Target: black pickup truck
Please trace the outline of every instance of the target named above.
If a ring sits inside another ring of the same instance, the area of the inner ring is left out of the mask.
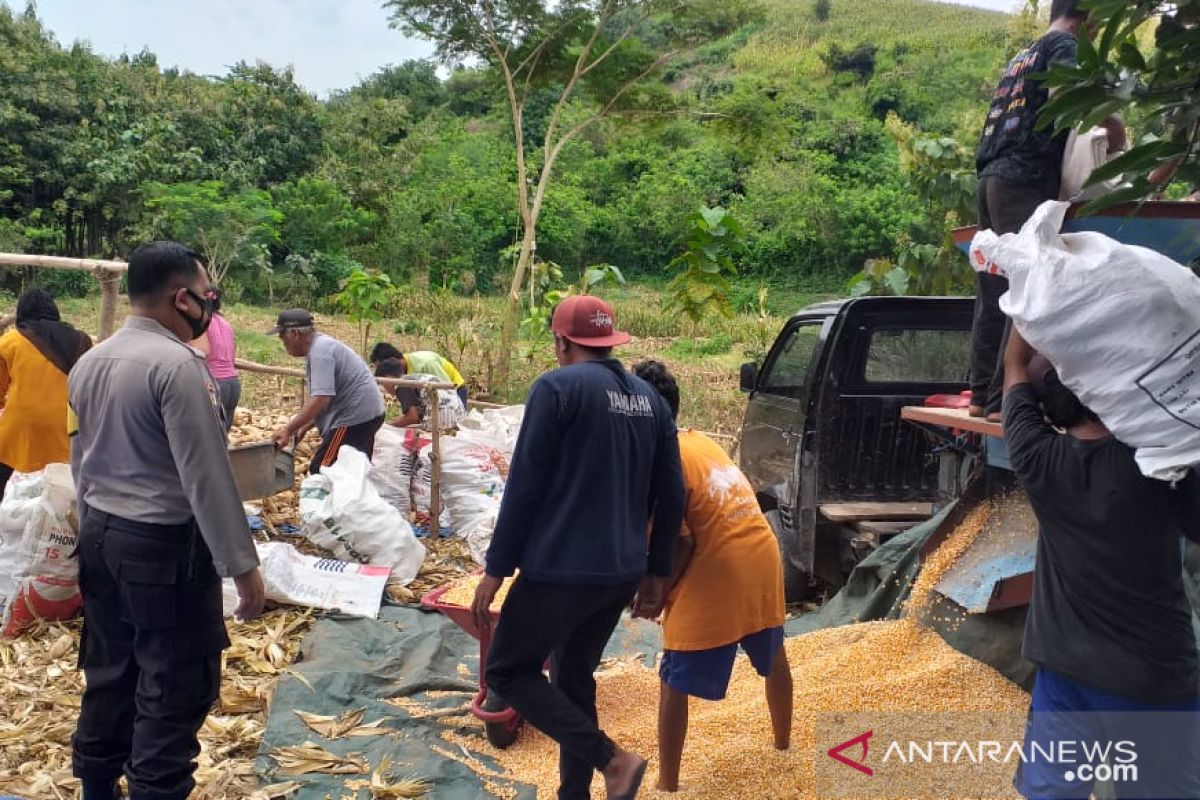
[[[931,394],[958,395],[967,388],[973,300],[968,298],[871,297],[814,304],[790,318],[761,365],[743,364],[740,387],[750,395],[740,438],[739,460],[780,540],[788,599],[806,599],[825,586],[837,588],[854,564],[886,538],[932,513],[938,485],[938,464],[922,431],[900,419],[901,407],[922,404]]]

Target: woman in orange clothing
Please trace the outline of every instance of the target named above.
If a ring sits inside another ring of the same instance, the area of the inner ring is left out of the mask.
[[[62,322],[54,299],[44,290],[35,288],[25,291],[18,300],[16,315],[16,329],[0,336],[0,489],[0,498],[13,471],[27,472],[40,470],[49,463],[69,463],[69,446],[67,428],[67,373],[92,343],[87,335]]]
[[[686,494],[685,525],[677,545],[663,618],[664,652],[660,668],[659,749],[659,791],[678,791],[680,763],[687,731],[689,696],[716,701],[725,697],[739,646],[745,652],[759,675],[763,676],[776,749],[789,748],[792,716],[792,679],[784,645],[785,604],[781,559],[778,543],[747,480],[717,442],[698,432],[689,430],[678,433]],[[666,366],[654,360],[635,365],[634,373],[657,389],[677,417],[679,406],[679,387]]]

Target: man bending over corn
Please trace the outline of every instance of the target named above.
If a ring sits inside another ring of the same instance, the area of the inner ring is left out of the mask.
[[[776,749],[789,748],[792,717],[792,677],[783,643],[785,611],[783,578],[778,543],[746,479],[718,443],[699,432],[688,430],[678,433],[686,496],[685,526],[677,543],[663,620],[664,653],[660,669],[661,685],[658,731],[660,764],[658,790],[678,791],[680,763],[688,725],[688,696],[717,701],[725,697],[739,645],[764,679]],[[679,385],[664,364],[647,360],[633,367],[636,375],[659,391],[677,418],[679,409]]]

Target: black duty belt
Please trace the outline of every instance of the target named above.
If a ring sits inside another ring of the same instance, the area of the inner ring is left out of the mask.
[[[183,523],[167,525],[147,523],[128,519],[92,508],[88,508],[85,519],[89,523],[94,522],[103,527],[139,535],[170,540],[180,540],[193,534],[195,527],[193,519]]]

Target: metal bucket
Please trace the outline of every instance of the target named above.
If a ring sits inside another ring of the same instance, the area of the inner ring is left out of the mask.
[[[294,484],[294,450],[277,449],[272,441],[230,447],[228,453],[241,500],[254,500],[264,498],[292,488]]]

